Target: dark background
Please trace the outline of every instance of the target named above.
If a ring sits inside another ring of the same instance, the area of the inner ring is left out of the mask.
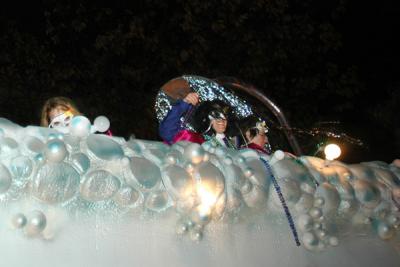
[[[318,0],[294,0],[166,1],[145,0],[139,1],[109,1],[105,3],[98,1],[43,1],[15,1],[2,4],[0,18],[0,115],[22,125],[39,125],[40,109],[47,98],[60,95],[72,98],[86,116],[93,120],[97,115],[105,115],[111,120],[111,128],[115,135],[127,137],[132,133],[138,138],[159,140],[154,110],[155,96],[161,86],[170,79],[185,74],[194,74],[212,78],[223,76],[236,77],[259,88],[281,107],[293,127],[301,129],[319,129],[320,134],[306,135],[297,133],[305,154],[313,155],[320,145],[332,140],[342,144],[344,154],[340,159],[346,162],[381,160],[389,162],[400,155],[400,128],[398,106],[400,97],[399,54],[399,11],[394,1]],[[271,141],[274,148],[289,149],[280,131],[274,128],[271,121]],[[342,133],[363,141],[363,147],[348,141]],[[327,137],[326,132],[338,134],[341,138]],[[336,122],[327,125],[322,122]]]

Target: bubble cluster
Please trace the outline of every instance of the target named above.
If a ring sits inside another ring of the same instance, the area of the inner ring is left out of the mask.
[[[209,224],[229,221],[231,223],[245,217],[250,223],[253,217],[264,216],[286,215],[291,229],[297,231],[296,237],[306,249],[317,252],[339,245],[348,232],[343,230],[353,227],[365,235],[374,235],[384,240],[391,240],[397,236],[400,224],[400,167],[398,163],[370,162],[355,164],[349,164],[307,156],[295,157],[278,150],[271,156],[262,155],[250,149],[238,150],[216,146],[207,142],[201,145],[182,141],[169,147],[163,143],[134,139],[126,140],[94,133],[89,120],[81,116],[73,124],[69,133],[60,134],[51,129],[39,128],[30,128],[30,133],[19,142],[13,131],[3,131],[0,140],[0,207],[16,206],[18,211],[9,216],[13,229],[21,229],[26,236],[41,236],[54,218],[37,209],[26,213],[19,212],[27,200],[42,206],[56,207],[66,210],[71,217],[84,213],[88,216],[101,212],[111,212],[114,217],[123,216],[131,210],[143,217],[161,214],[176,214],[176,233],[197,242],[206,236]],[[95,124],[96,131],[104,131],[110,125],[101,117]]]

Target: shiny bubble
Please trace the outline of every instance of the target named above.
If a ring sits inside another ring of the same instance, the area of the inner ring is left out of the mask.
[[[106,132],[109,128],[110,126],[110,122],[108,118],[104,116],[98,116],[94,121],[93,125],[96,131],[102,132]]]
[[[131,171],[134,177],[143,189],[151,189],[158,185],[161,180],[161,173],[159,167],[147,159],[143,158],[136,157],[132,157],[131,159],[130,166]]]
[[[168,203],[169,198],[167,192],[165,191],[153,191],[155,192],[151,192],[147,197],[145,204],[146,208],[152,211],[156,212],[160,212],[164,210],[169,207]]]
[[[311,250],[315,250],[318,245],[319,242],[317,237],[312,233],[311,232],[307,232],[303,234],[302,238],[303,244],[307,249]]]
[[[248,194],[243,194],[243,198],[245,202],[249,207],[254,208],[262,208],[266,206],[268,202],[267,203],[268,196],[266,191],[261,187],[257,185],[253,185],[251,190]]]
[[[29,177],[32,172],[33,168],[33,166],[32,162],[28,157],[24,156],[20,156],[13,159],[12,160],[10,165],[10,169],[14,177],[18,177],[25,178]]]
[[[89,169],[90,165],[90,159],[83,153],[76,153],[72,155],[70,160],[71,160],[72,165],[81,175],[85,173]]]
[[[139,191],[128,185],[125,185],[121,187],[115,195],[114,197],[114,201],[120,205],[125,206],[129,206],[135,204],[139,199],[141,195]]]
[[[65,163],[49,163],[40,168],[37,175],[33,179],[32,183],[32,187],[33,195],[40,200],[49,203],[58,203],[63,202],[73,197],[77,191],[79,186],[80,179],[79,175],[75,169],[69,165]]]
[[[378,225],[378,230],[377,228],[378,235],[381,239],[385,240],[390,239],[394,236],[395,232],[394,228],[383,222],[380,222]]]
[[[77,137],[83,138],[89,135],[90,134],[91,124],[88,118],[87,118],[83,116],[74,116],[71,121],[70,125],[69,126],[69,130],[71,135]]]
[[[39,139],[35,137],[29,136],[24,139],[24,144],[26,149],[30,152],[35,154],[40,153],[41,153],[45,146],[45,144]]]
[[[336,188],[327,182],[323,182],[325,183],[320,184],[315,193],[315,197],[320,197],[324,198],[325,202],[325,203],[322,208],[322,212],[326,215],[329,215],[337,213],[337,212],[339,205],[340,198]]]
[[[309,213],[311,216],[312,217],[316,219],[321,217],[322,216],[322,212],[321,209],[314,207],[310,209]]]
[[[327,236],[327,235],[326,231],[322,230],[316,230],[315,232],[319,239],[322,240],[326,238]]]
[[[313,227],[313,221],[312,217],[307,214],[302,214],[298,217],[297,222],[297,224],[299,229],[304,232],[311,230]]]
[[[22,228],[26,225],[27,221],[27,219],[24,214],[20,213],[17,213],[12,217],[11,222],[12,226],[16,229]]]
[[[190,239],[193,241],[197,242],[201,241],[201,240],[203,236],[203,234],[201,230],[197,229],[192,229],[190,232]]]
[[[110,198],[120,189],[121,183],[119,179],[107,171],[103,170],[96,170],[87,174],[84,181],[81,186],[80,191],[82,197],[87,200],[92,201],[100,201],[105,200]]]
[[[45,228],[47,224],[47,220],[45,215],[40,211],[32,211],[28,216],[27,223],[25,227],[24,228],[25,234],[29,236],[35,236],[41,233]]]
[[[324,207],[322,206],[326,203],[325,202],[324,198],[320,197],[316,197],[318,198],[315,198],[314,202],[314,206],[317,207]]]
[[[209,192],[216,200],[223,191],[224,189],[224,180],[225,182],[224,176],[220,170],[216,166],[209,162],[203,162],[195,167],[193,172],[193,176],[197,182],[198,188],[202,188]]]
[[[180,235],[184,235],[183,234],[187,233],[188,229],[189,229],[187,225],[188,224],[182,223],[178,223],[176,227],[176,233]]]
[[[5,192],[10,188],[12,180],[12,177],[7,167],[0,163],[0,194]]]
[[[124,157],[124,153],[120,145],[110,137],[102,135],[92,134],[86,140],[89,151],[95,155],[98,158],[102,160],[108,160],[106,161],[117,160],[121,159]]]
[[[307,212],[313,205],[314,200],[313,195],[305,193],[300,197],[299,201],[295,204],[295,209],[300,212]]]
[[[192,178],[188,172],[183,168],[176,165],[172,165],[167,167],[163,170],[163,174],[164,178],[163,180],[165,186],[172,195],[176,198],[185,198],[189,196],[193,192],[194,186]]]
[[[379,189],[370,182],[366,180],[359,179],[354,182],[354,188],[357,200],[362,203],[365,207],[370,208],[375,208],[379,203],[381,198]]]
[[[44,154],[48,161],[51,162],[55,163],[62,162],[66,157],[68,153],[65,145],[63,141],[56,139],[47,142],[44,150]]]
[[[334,236],[330,236],[332,237],[329,237],[329,245],[334,246],[338,246],[339,242],[338,238]]]
[[[203,160],[205,153],[205,152],[204,148],[200,145],[196,143],[191,143],[191,144],[185,147],[183,155],[185,159],[186,159],[194,164],[199,164]]]

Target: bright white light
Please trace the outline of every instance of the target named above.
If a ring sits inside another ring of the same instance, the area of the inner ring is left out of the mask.
[[[325,147],[324,152],[327,160],[333,160],[337,158],[341,155],[341,150],[339,146],[335,144],[330,144],[326,146]]]
[[[204,187],[203,186],[199,186],[197,192],[198,190],[198,194],[201,200],[201,205],[205,207],[210,207],[214,205],[216,201],[216,196],[211,192]]]

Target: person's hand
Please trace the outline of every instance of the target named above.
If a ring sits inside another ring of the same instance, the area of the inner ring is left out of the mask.
[[[199,100],[199,95],[197,93],[193,92],[189,93],[183,100],[184,101],[187,103],[192,104],[190,105],[196,106],[198,104]]]

